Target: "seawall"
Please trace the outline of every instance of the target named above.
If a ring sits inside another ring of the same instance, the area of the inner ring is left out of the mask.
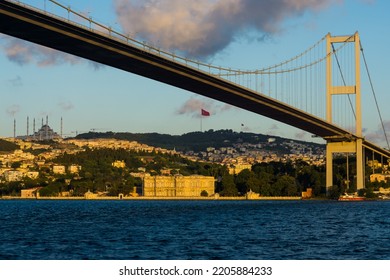
[[[298,196],[290,197],[281,196],[279,197],[258,197],[254,198],[240,197],[111,197],[107,196],[99,197],[51,197],[26,198],[8,196],[4,196],[0,198],[3,200],[218,200],[222,201],[231,200],[238,200],[236,201],[245,200],[301,200],[302,198]]]

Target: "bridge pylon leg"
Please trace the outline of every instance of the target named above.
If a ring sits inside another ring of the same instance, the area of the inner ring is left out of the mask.
[[[362,139],[358,139],[348,142],[334,142],[328,141],[326,147],[326,189],[328,195],[330,189],[333,185],[333,153],[354,153],[356,156],[356,189],[359,190],[365,188],[364,171],[364,163]],[[345,178],[348,180],[350,178]]]
[[[363,144],[362,146],[363,140],[361,139],[357,139],[356,142],[356,165],[357,171],[356,169],[357,183],[357,190],[359,190],[365,188],[365,174],[364,172],[365,168],[365,163],[363,153]]]
[[[332,143],[327,143],[326,148],[326,192],[327,196],[329,195],[331,187],[333,186],[333,153],[331,145],[330,144]]]

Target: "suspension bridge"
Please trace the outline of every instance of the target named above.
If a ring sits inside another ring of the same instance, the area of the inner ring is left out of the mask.
[[[326,188],[333,186],[333,153],[352,153],[356,155],[356,189],[364,188],[366,151],[386,159],[390,158],[389,143],[386,149],[364,139],[362,132],[361,87],[360,70],[362,57],[368,75],[372,92],[376,101],[375,93],[365,58],[361,41],[358,33],[347,36],[334,36],[328,34],[304,52],[290,59],[272,66],[254,70],[245,70],[218,66],[183,57],[137,40],[100,23],[87,16],[53,0],[44,0],[44,7],[37,8],[15,0],[0,0],[0,32],[15,37],[145,77],[199,94],[273,119],[303,130],[327,140],[326,165]],[[386,135],[382,119],[379,113],[384,135]],[[51,13],[50,4],[55,12]]]

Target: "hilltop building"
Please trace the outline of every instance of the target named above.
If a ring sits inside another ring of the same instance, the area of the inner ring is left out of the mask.
[[[36,132],[32,135],[32,140],[41,141],[57,140],[62,138],[60,135],[55,132],[54,131],[48,124],[48,117],[46,117],[46,124],[43,124],[43,119],[42,122],[42,127]]]
[[[79,172],[80,170],[81,172],[82,167],[79,165],[73,164],[69,166],[68,167],[68,172],[72,174],[75,174]]]
[[[16,137],[17,139],[35,141],[42,141],[57,140],[62,139],[61,135],[60,135],[51,128],[48,123],[48,116],[46,116],[46,123],[45,125],[42,118],[42,124],[41,128],[37,131],[35,131],[35,120],[34,118],[33,125],[33,133],[31,136],[29,133],[29,118],[27,118],[27,134],[23,136],[20,136]],[[61,128],[62,126],[62,117],[61,119]]]
[[[32,140],[41,141],[56,140],[61,139],[60,135],[59,135],[55,132],[53,130],[48,124],[44,125],[36,132],[31,136]]]
[[[113,167],[118,168],[125,168],[126,166],[126,164],[123,160],[119,161],[121,160],[117,160],[113,162],[112,165]]]

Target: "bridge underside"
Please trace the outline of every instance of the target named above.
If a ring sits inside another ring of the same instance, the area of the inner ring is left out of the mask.
[[[357,139],[354,135],[347,131],[312,115],[281,102],[206,73],[152,53],[90,30],[44,14],[38,11],[34,11],[9,2],[1,1],[0,6],[0,32],[15,37],[71,54],[106,65],[155,80],[217,100],[236,106],[290,125],[326,139],[336,138],[346,141]],[[370,144],[367,146],[374,147],[390,158],[390,152]]]

